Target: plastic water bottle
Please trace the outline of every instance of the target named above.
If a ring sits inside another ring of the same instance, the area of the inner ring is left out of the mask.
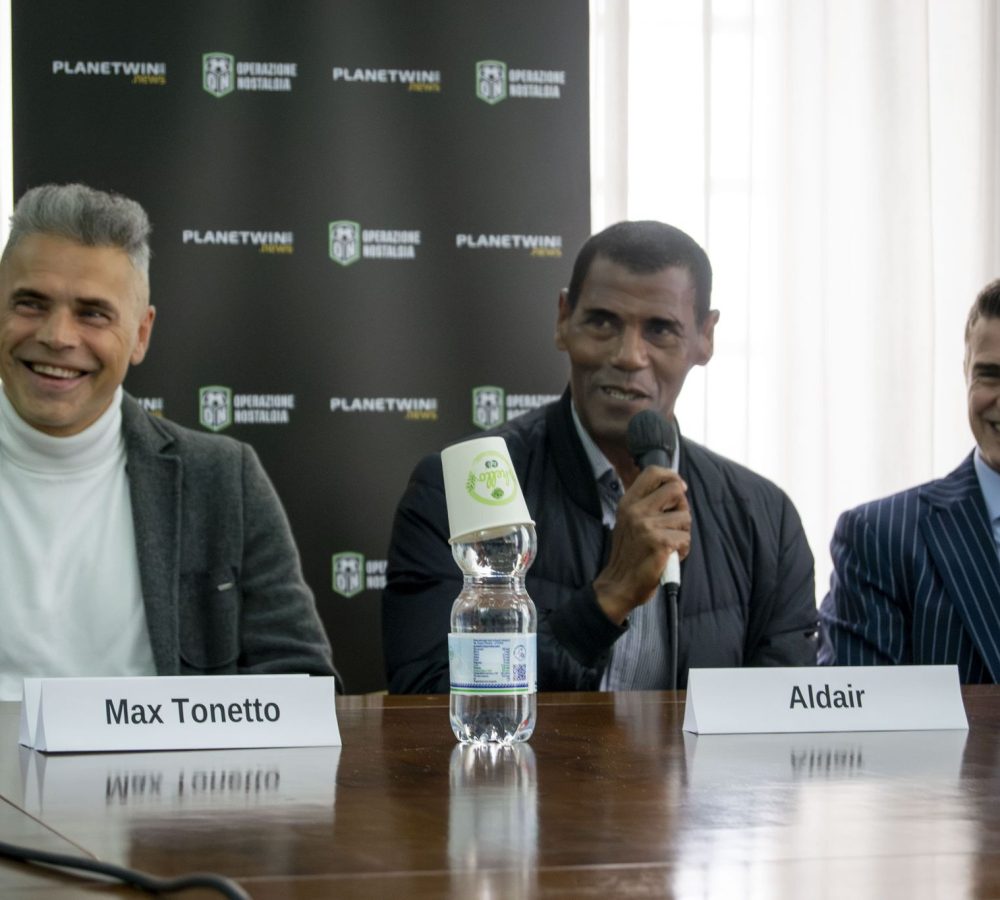
[[[524,576],[536,553],[536,533],[531,523],[479,531],[451,544],[453,556],[464,574],[464,587],[452,607],[449,646],[451,686],[449,719],[458,741],[511,743],[528,740],[535,728],[537,701],[536,643],[537,617],[535,606],[524,587]]]

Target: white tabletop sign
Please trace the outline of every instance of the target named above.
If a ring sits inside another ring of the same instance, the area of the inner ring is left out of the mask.
[[[683,730],[699,734],[710,734],[969,729],[956,666],[870,666],[852,667],[693,669],[689,671]]]
[[[330,746],[341,744],[334,701],[335,685],[334,678],[296,675],[248,675],[240,676],[182,676],[119,678],[59,678],[25,679],[19,743],[44,752],[72,752]]]

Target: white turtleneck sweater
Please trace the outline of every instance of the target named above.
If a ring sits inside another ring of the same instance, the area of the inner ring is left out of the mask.
[[[19,417],[0,385],[0,700],[21,699],[23,677],[156,675],[143,604],[121,425],[121,387],[108,410],[84,432],[68,437],[54,437],[34,429]]]

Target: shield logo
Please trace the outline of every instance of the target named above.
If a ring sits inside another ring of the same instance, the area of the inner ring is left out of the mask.
[[[472,420],[474,425],[482,429],[488,429],[503,423],[505,419],[504,414],[505,393],[502,388],[494,386],[481,386],[473,389],[472,396]]]
[[[354,552],[341,552],[333,555],[332,560],[332,587],[335,592],[346,598],[350,598],[364,590],[364,573],[365,559],[362,554]]]
[[[476,62],[476,96],[491,106],[507,98],[507,67],[504,62],[493,60],[485,60]]]
[[[356,262],[360,257],[361,252],[360,231],[360,225],[356,222],[345,220],[329,222],[329,254],[331,259],[341,265],[346,266]]]
[[[203,54],[203,89],[207,92],[218,98],[222,97],[232,92],[235,86],[235,63],[233,55],[217,52]]]
[[[213,385],[199,388],[199,421],[202,426],[214,432],[220,431],[232,425],[232,390],[224,386]]]

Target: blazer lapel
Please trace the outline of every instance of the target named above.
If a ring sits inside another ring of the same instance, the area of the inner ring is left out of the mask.
[[[140,575],[151,647],[158,674],[179,674],[178,603],[182,469],[180,459],[165,452],[172,442],[170,435],[156,428],[153,422],[127,394],[123,403],[123,431],[126,443],[127,467]]]
[[[919,525],[933,562],[952,601],[994,680],[1000,682],[1000,560],[970,455],[952,474],[921,489],[921,499],[930,505],[929,515],[920,517]]]

